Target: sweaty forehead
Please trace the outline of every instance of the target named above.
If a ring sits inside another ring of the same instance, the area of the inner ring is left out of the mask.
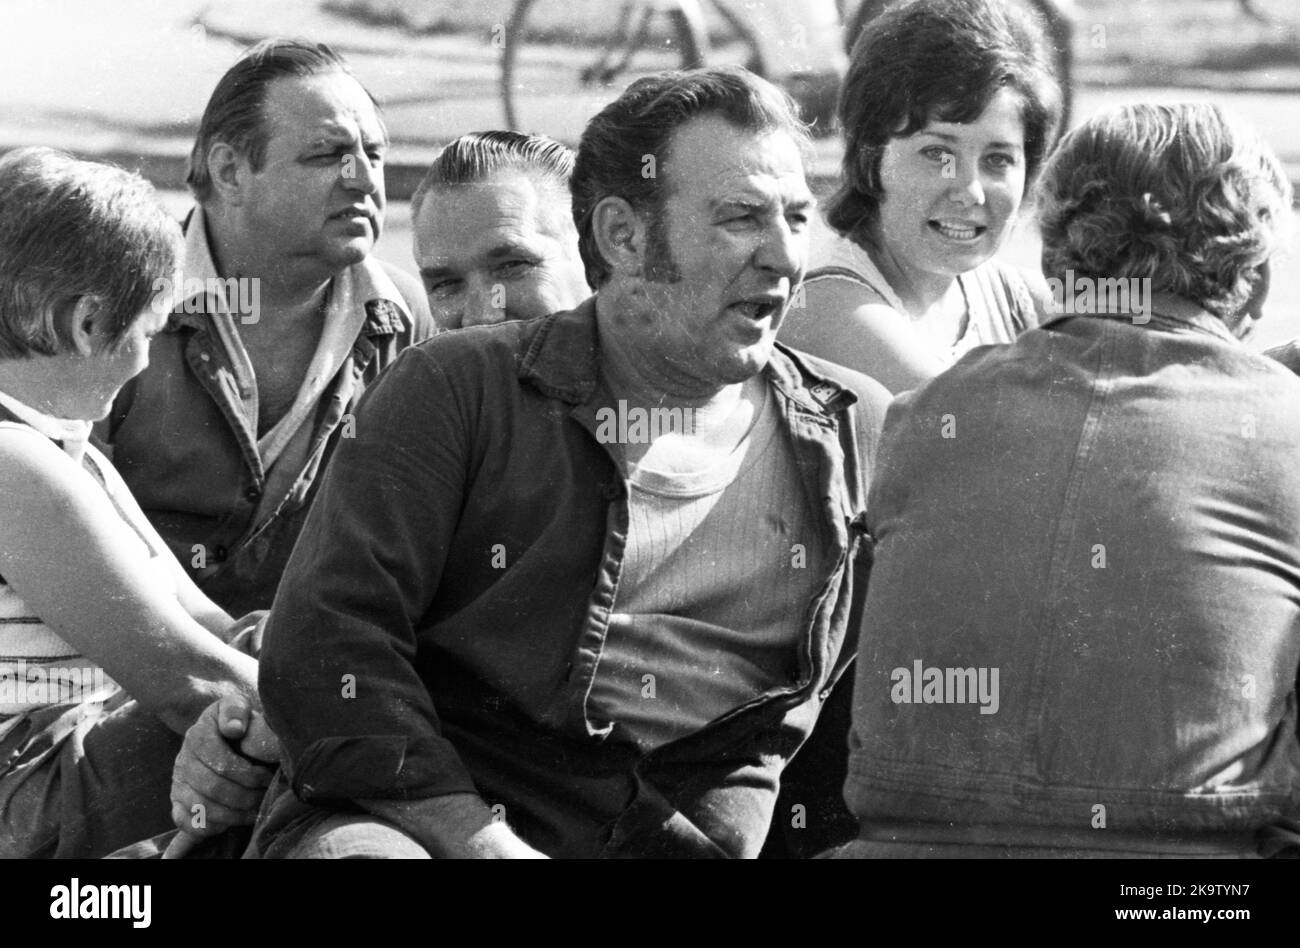
[[[468,267],[490,262],[494,254],[509,247],[527,248],[538,252],[564,239],[577,240],[565,223],[570,220],[567,198],[557,187],[536,180],[535,176],[513,171],[498,174],[475,184],[436,186],[426,194],[414,224],[415,251],[421,265]]]
[[[386,140],[386,134],[373,103],[359,83],[348,74],[338,70],[305,77],[289,77],[276,80],[268,87],[264,108],[264,114],[270,139],[285,138],[305,142],[315,139],[326,141],[359,136],[366,140]]]

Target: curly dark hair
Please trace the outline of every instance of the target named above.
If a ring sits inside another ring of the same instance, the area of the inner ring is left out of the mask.
[[[868,24],[855,44],[840,96],[838,114],[845,136],[842,183],[826,203],[826,220],[834,230],[860,244],[869,244],[879,216],[879,204],[884,194],[880,176],[881,162],[889,140],[913,135],[934,120],[963,123],[975,121],[1003,87],[1014,90],[1022,99],[1027,190],[1031,185],[1053,139],[1061,116],[1062,96],[1041,27],[1027,11],[1002,0],[911,0],[891,7]]]
[[[1259,268],[1290,236],[1292,189],[1282,165],[1258,134],[1230,120],[1217,106],[1202,103],[1168,105],[1130,105],[1107,111],[1070,132],[1049,160],[1040,184],[1038,217],[1043,241],[1042,263],[1045,277],[1063,279],[1066,270],[1091,278],[1150,278],[1152,292],[1168,292],[1192,301],[1221,318],[1236,313],[1249,299],[1260,277]]]

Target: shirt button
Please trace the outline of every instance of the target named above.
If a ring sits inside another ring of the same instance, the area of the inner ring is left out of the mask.
[[[228,556],[228,549],[222,545],[217,545],[213,551],[213,559],[217,562],[224,562]]]
[[[245,492],[245,498],[251,502],[255,502],[259,500],[262,495],[262,490],[256,485],[252,485],[247,488]]]
[[[210,362],[210,355],[207,352],[201,353],[199,357],[201,361],[206,362]]]

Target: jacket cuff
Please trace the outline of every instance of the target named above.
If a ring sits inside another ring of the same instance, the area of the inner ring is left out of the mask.
[[[364,799],[421,799],[455,793],[478,793],[473,781],[449,742],[442,738],[415,740],[399,735],[363,735],[320,739],[310,744],[295,761],[288,761],[292,790],[304,802],[323,803]]]

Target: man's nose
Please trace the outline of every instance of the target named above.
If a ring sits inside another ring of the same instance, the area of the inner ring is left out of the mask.
[[[463,321],[463,326],[488,325],[507,320],[506,299],[506,290],[504,284],[478,279],[470,280],[466,291]]]
[[[780,219],[766,229],[763,241],[755,256],[755,263],[759,268],[790,279],[793,283],[805,268],[807,253],[807,233],[796,233],[784,219]]]
[[[364,151],[343,156],[340,165],[340,177],[345,187],[368,194],[376,194],[382,190],[384,181],[382,167],[377,165]]]

